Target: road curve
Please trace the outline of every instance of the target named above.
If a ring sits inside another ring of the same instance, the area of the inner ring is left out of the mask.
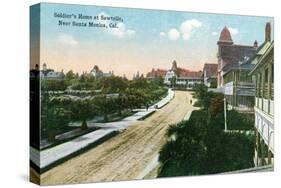
[[[174,99],[161,109],[157,110],[154,114],[143,121],[140,121],[129,127],[121,133],[96,147],[53,168],[41,175],[41,184],[45,185],[73,183],[89,182],[110,181],[115,181],[136,179],[143,171],[150,162],[158,153],[167,140],[165,134],[169,125],[180,122],[185,116],[187,112],[194,109],[190,103],[191,93],[184,91],[176,91]]]

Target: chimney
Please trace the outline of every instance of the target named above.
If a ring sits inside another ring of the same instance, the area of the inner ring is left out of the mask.
[[[38,71],[39,71],[39,65],[37,63],[35,66],[35,70]]]
[[[271,26],[270,22],[268,22],[266,23],[265,34],[265,42],[270,42],[271,40]]]
[[[254,42],[254,47],[258,47],[258,43],[256,39]]]

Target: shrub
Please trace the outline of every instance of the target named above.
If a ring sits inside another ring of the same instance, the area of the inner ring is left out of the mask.
[[[227,112],[228,128],[228,129],[233,130],[253,130],[254,128],[254,118],[253,114],[240,113],[234,110],[232,110]]]
[[[224,99],[223,95],[219,94],[216,95],[211,99],[210,104],[209,110],[211,117],[212,119],[212,117],[216,117],[219,113],[223,112],[224,108]]]
[[[167,132],[168,136],[175,135],[175,139],[169,140],[166,145],[164,145],[160,152],[159,160],[161,164],[161,168],[159,172],[159,177],[179,176],[192,175],[217,173],[236,170],[253,167],[254,145],[254,137],[239,133],[229,133],[224,132],[224,116],[223,112],[216,113],[216,116],[210,119],[209,118],[205,110],[199,110],[197,111],[193,111],[188,121],[183,121],[170,127]]]

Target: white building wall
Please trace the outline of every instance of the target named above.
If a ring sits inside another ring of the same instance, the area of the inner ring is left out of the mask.
[[[259,108],[255,107],[255,126],[260,134],[266,145],[268,146],[272,153],[274,153],[274,126],[273,117],[265,113],[261,110]]]
[[[170,80],[175,76],[176,76],[175,72],[170,70],[168,71],[167,72],[164,79],[164,83],[169,85],[171,83]]]

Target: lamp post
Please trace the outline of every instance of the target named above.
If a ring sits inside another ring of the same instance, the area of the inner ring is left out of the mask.
[[[226,115],[227,107],[226,102],[226,98],[224,98],[224,120],[225,130],[226,133],[227,129],[227,119]]]

